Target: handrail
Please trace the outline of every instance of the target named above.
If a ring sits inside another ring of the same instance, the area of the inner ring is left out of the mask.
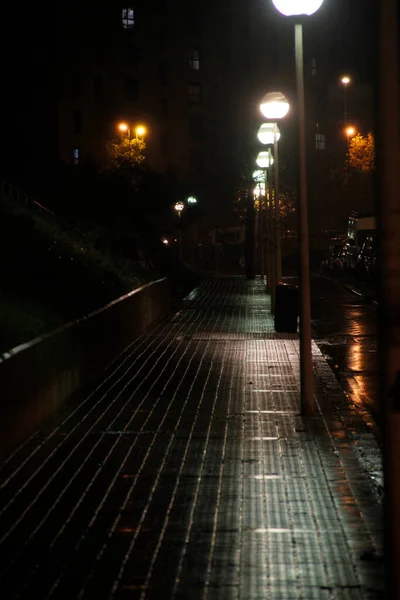
[[[57,216],[53,212],[17,188],[17,187],[2,179],[0,185],[2,195],[7,195],[12,199],[16,199],[19,203],[22,199],[25,205],[29,205],[35,208],[37,207],[48,214],[54,217]]]

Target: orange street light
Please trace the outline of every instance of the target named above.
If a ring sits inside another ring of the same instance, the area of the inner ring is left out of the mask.
[[[129,128],[127,124],[125,123],[121,123],[118,125],[118,129],[122,132],[130,131],[129,130]]]
[[[147,131],[146,127],[143,125],[138,125],[135,130],[136,136],[145,136]]]
[[[341,80],[341,81],[346,87],[350,82],[351,81],[350,78],[347,76],[343,76]]]
[[[345,132],[347,136],[347,143],[348,149],[350,146],[350,138],[354,136],[356,133],[356,129],[352,126],[350,126],[345,129]]]

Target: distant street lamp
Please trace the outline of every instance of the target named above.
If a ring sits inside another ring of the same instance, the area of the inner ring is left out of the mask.
[[[303,43],[303,34],[301,22],[296,22],[295,27],[295,51],[298,123],[299,157],[299,231],[300,253],[300,363],[301,385],[301,411],[310,415],[314,414],[315,404],[313,393],[313,384],[311,338],[310,282],[307,200],[306,153],[304,84]],[[322,4],[324,0],[272,0],[275,6],[279,12],[286,16],[295,16],[310,15],[316,12]]]
[[[275,137],[274,128],[275,130],[274,123],[263,123],[260,127],[257,136],[260,142],[264,145],[270,144],[274,144]],[[277,136],[277,140],[281,139],[280,138],[280,133],[278,129]]]
[[[184,210],[184,203],[180,201],[178,201],[177,203],[176,201],[174,208],[178,215],[180,221],[182,211]],[[179,252],[180,261],[181,259],[182,261],[182,239],[181,228],[179,224],[178,234]]]
[[[280,119],[286,116],[289,110],[289,104],[285,96],[280,92],[270,92],[265,95],[260,104],[260,109],[265,118],[272,120]]]
[[[139,137],[144,137],[148,131],[144,125],[139,125],[131,127],[130,125],[125,122],[118,123],[118,128],[122,133],[127,132],[128,142],[128,153],[129,159],[131,156],[131,132],[133,128],[135,132],[135,137],[136,141]]]
[[[267,169],[267,168],[271,167],[274,162],[274,160],[272,156],[270,151],[260,151],[256,159],[256,162],[259,167],[263,169]]]
[[[349,148],[350,142],[350,138],[354,136],[356,133],[356,131],[354,127],[352,126],[348,126],[345,130],[345,131],[347,138],[347,143]]]
[[[341,82],[344,86],[344,124],[348,123],[347,122],[347,87],[351,80],[350,80],[349,76],[346,75],[341,78]]]
[[[263,187],[261,180],[260,171],[254,171],[253,178],[258,184],[264,188],[260,190],[260,197],[263,190],[265,201],[266,215],[267,245],[268,249],[267,256],[267,287],[268,291],[272,290],[274,286],[274,266],[272,260],[272,246],[271,205],[271,194],[268,194],[269,198],[269,202],[267,201],[268,179],[270,179],[267,174],[274,163],[270,148],[268,151],[260,151],[256,159],[256,164],[263,170],[264,180]],[[264,244],[262,239],[261,247],[262,269],[262,275],[264,275]],[[260,215],[261,231],[263,230],[262,201],[260,198]],[[272,188],[269,185],[269,190]]]
[[[261,142],[263,136],[266,141],[261,143],[269,144],[273,144],[274,148],[274,157],[275,161],[274,168],[274,243],[275,247],[274,251],[275,267],[275,285],[281,281],[282,268],[281,263],[281,239],[280,228],[279,177],[278,142],[280,138],[280,133],[276,121],[286,116],[290,107],[289,103],[284,95],[280,92],[270,92],[265,95],[260,104],[260,110],[265,117],[275,122],[264,124],[264,135],[261,130],[263,126],[261,126],[258,136]],[[272,312],[275,308],[275,286],[271,291]],[[272,136],[270,134],[272,128]]]
[[[195,204],[197,203],[197,199],[195,197],[191,196],[190,195],[187,199],[188,204]]]
[[[181,213],[184,209],[184,203],[180,201],[179,201],[175,204],[174,208],[177,213],[180,219],[181,216]]]

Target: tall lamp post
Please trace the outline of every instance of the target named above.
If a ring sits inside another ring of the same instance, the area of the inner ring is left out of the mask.
[[[175,203],[174,208],[178,215],[179,219],[178,239],[179,247],[179,257],[181,261],[182,259],[182,244],[181,225],[180,221],[181,217],[181,214],[184,209],[185,206],[183,202],[179,201]]]
[[[350,77],[346,75],[341,78],[341,82],[344,86],[344,123],[346,126],[347,120],[347,87],[350,82]]]
[[[266,224],[268,244],[267,255],[268,266],[267,271],[267,289],[272,293],[275,284],[274,267],[274,263],[272,259],[272,250],[273,252],[272,237],[271,214],[272,210],[271,203],[272,198],[270,193],[268,194],[267,190],[271,191],[271,187],[268,188],[268,180],[272,179],[268,174],[268,170],[270,170],[274,162],[270,149],[267,151],[260,151],[256,159],[256,162],[259,168],[264,170],[264,194],[266,205],[266,210],[267,222]],[[271,302],[271,312],[273,312],[272,300]],[[267,200],[268,195],[269,197],[269,207]],[[260,172],[256,171],[253,175],[257,174]],[[262,211],[261,213],[261,219],[262,217]]]
[[[279,92],[270,92],[264,96],[260,105],[260,109],[264,117],[275,122],[267,123],[261,126],[258,137],[262,142],[262,127],[266,133],[267,129],[273,134],[269,138],[265,135],[265,143],[273,143],[274,149],[274,240],[275,250],[274,254],[275,260],[275,284],[280,283],[282,270],[281,261],[281,248],[280,217],[279,194],[279,172],[278,149],[278,142],[280,138],[280,133],[276,121],[286,116],[289,110],[289,103],[283,94]],[[272,292],[272,304],[274,309],[275,303],[275,288]]]
[[[252,197],[254,202],[254,198],[258,198],[259,202],[259,212],[260,216],[259,223],[260,227],[261,249],[261,276],[264,277],[266,270],[267,278],[267,282],[270,271],[269,268],[269,257],[268,250],[264,243],[264,231],[267,231],[267,236],[268,234],[267,228],[265,225],[263,215],[263,197],[266,198],[266,177],[263,169],[259,169],[254,171],[252,176],[253,180],[256,184]],[[267,267],[265,270],[265,263],[267,263]]]
[[[312,368],[311,335],[310,282],[307,201],[306,154],[305,119],[304,83],[303,44],[303,33],[301,20],[304,15],[310,15],[316,12],[322,4],[324,0],[272,0],[278,11],[286,16],[296,17],[295,22],[295,52],[297,95],[299,155],[299,234],[300,256],[300,363],[301,385],[301,411],[306,414],[313,415],[315,410],[315,405],[313,393]]]

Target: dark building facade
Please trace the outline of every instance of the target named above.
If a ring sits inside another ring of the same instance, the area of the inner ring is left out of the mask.
[[[90,2],[68,3],[58,14],[57,54],[59,63],[58,74],[58,150],[65,163],[90,159],[101,162],[107,141],[116,136],[119,122],[146,125],[146,160],[153,169],[170,174],[191,185],[209,183],[209,190],[219,191],[224,180],[233,178],[232,167],[236,156],[241,154],[251,121],[251,102],[257,103],[256,69],[252,68],[257,61],[257,47],[252,43],[251,30],[255,7],[234,5],[226,1],[183,2],[179,0],[138,0],[123,4],[111,1],[100,4]],[[268,60],[264,73],[264,81],[268,80]]]

